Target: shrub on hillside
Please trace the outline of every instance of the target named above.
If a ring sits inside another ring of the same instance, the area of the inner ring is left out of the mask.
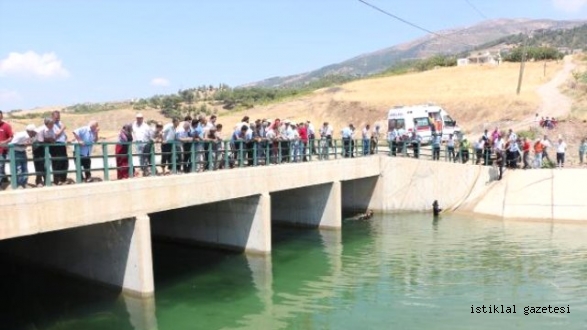
[[[536,138],[540,137],[541,133],[540,132],[537,128],[533,127],[532,127],[527,130],[521,131],[516,134],[521,138],[523,138],[525,137],[531,140],[535,140]]]
[[[556,49],[551,47],[517,47],[512,49],[508,54],[503,57],[504,61],[515,62],[521,62],[523,57],[524,51],[526,55],[526,60],[558,60],[563,58],[564,54],[560,52]]]

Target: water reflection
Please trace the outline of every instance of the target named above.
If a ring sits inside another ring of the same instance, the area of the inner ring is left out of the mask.
[[[139,330],[139,329],[150,330],[158,330],[157,320],[155,312],[155,298],[153,297],[144,298],[128,296],[127,294],[120,297],[124,301],[129,317],[130,323],[134,329]]]
[[[277,329],[288,328],[293,323],[302,322],[304,327],[308,327],[314,322],[308,316],[320,310],[331,307],[315,304],[316,301],[333,298],[336,294],[335,289],[341,281],[342,234],[340,230],[326,230],[312,231],[290,228],[280,230],[274,234],[274,243],[273,256],[246,256],[252,272],[258,297],[266,304],[262,312],[244,315],[235,329]],[[279,265],[272,265],[272,259],[280,260]],[[315,245],[311,248],[307,248],[310,244]]]
[[[6,312],[13,321],[8,328],[65,329],[255,329],[388,328],[485,329],[517,327],[521,329],[586,328],[587,290],[583,284],[587,281],[587,225],[511,222],[446,215],[434,222],[430,214],[376,216],[370,221],[346,222],[341,231],[302,230],[289,228],[275,231],[272,256],[245,255],[174,245],[154,244],[156,298],[147,300],[118,296],[99,290],[95,292],[86,286],[50,280],[43,274],[44,282],[36,282],[32,272],[15,272],[12,278],[6,277],[11,268],[3,267],[3,294],[10,291],[8,283],[21,286],[8,296],[15,302],[4,300],[0,312]],[[519,312],[526,306],[570,306],[571,314],[528,316],[470,314],[470,306],[484,304],[516,304]]]

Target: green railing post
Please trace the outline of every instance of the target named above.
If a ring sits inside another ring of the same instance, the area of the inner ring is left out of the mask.
[[[264,144],[266,145],[265,156],[265,166],[271,165],[270,164],[270,141],[268,141]]]
[[[12,189],[16,189],[18,187],[17,178],[17,171],[15,155],[14,145],[9,144],[8,149],[9,147],[9,154],[11,181],[11,185]]]
[[[222,142],[223,146],[224,165],[224,169],[228,169],[229,167],[229,156],[230,144],[228,141],[224,141]]]
[[[196,172],[196,165],[197,167],[196,160],[196,142],[192,142],[190,145],[190,172],[192,173]]]
[[[79,143],[75,143],[74,146],[75,168],[76,166],[75,172],[76,170],[76,183],[82,183],[81,158],[80,152],[81,152]]]
[[[43,150],[45,166],[45,187],[50,187],[53,183],[53,181],[51,181],[51,171],[52,173],[53,169],[51,166],[51,154],[49,151],[49,146],[46,144],[43,145]]]
[[[108,145],[109,144],[106,143],[102,144],[102,157],[103,161],[104,181],[109,181],[109,160],[108,149]],[[131,177],[133,176],[128,176]]]
[[[254,142],[253,145],[253,166],[258,166],[258,154],[257,156],[258,149],[257,142]]]
[[[197,162],[196,145],[195,141],[194,143],[193,141],[192,144],[190,146],[190,167],[191,167],[190,171],[193,173],[195,172],[198,165]]]
[[[277,158],[277,164],[281,164],[282,162],[282,149],[281,142],[283,141],[278,141]]]
[[[338,157],[338,149],[337,151],[338,147],[337,149],[338,140],[334,139],[333,138],[334,144],[334,156],[336,160]]]
[[[171,163],[172,167],[172,173],[175,174],[177,173],[176,164],[177,166],[177,158],[176,141],[172,141],[171,146],[172,144],[172,149],[171,153],[172,159]]]
[[[151,174],[152,176],[156,176],[157,172],[156,166],[156,162],[155,143],[152,141],[147,143],[150,147],[148,153],[149,151],[149,157],[151,169]]]
[[[129,178],[133,178],[134,176],[134,165],[133,167],[134,162],[133,157],[133,153],[132,151],[134,146],[132,142],[131,141],[128,145],[127,151],[128,163]],[[141,155],[139,152],[139,157],[141,157]]]
[[[205,141],[204,143],[205,147],[207,144],[208,148],[208,156],[207,154],[208,160],[208,170],[212,171],[213,169],[214,171],[215,160],[212,158],[214,158],[213,147],[212,141]]]
[[[236,142],[238,142],[238,149],[239,147],[238,154],[238,159],[239,167],[243,167],[243,149],[244,141],[241,140]]]

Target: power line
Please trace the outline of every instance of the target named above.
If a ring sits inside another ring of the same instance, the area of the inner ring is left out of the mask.
[[[482,12],[473,4],[468,0],[465,0],[467,4],[483,18],[486,19],[488,19],[488,17]]]
[[[437,33],[406,20],[400,17],[382,9],[364,0],[357,0],[360,2],[386,15],[406,24],[418,29],[424,31],[428,33],[447,40],[452,42],[467,46],[468,47],[474,48],[477,46],[450,39],[444,35]]]

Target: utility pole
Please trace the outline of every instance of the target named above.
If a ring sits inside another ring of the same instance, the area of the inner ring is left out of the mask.
[[[519,78],[518,82],[517,91],[517,95],[519,95],[520,94],[523,77],[524,69],[525,65],[526,55],[527,49],[526,48],[527,40],[529,39],[529,35],[528,38],[524,43],[522,51],[522,56],[520,66]]]

